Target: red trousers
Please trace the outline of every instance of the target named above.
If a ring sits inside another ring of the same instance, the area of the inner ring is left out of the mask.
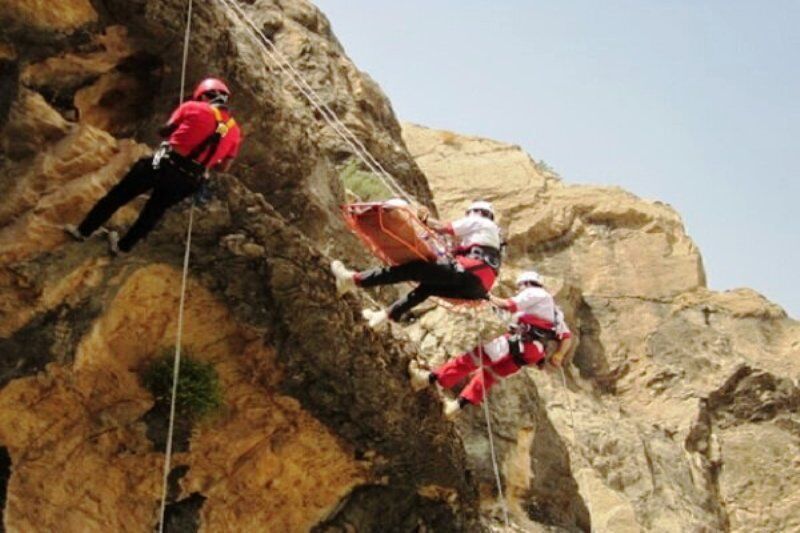
[[[518,372],[520,368],[509,353],[508,335],[504,335],[448,361],[433,372],[441,386],[448,389],[453,387],[466,376],[471,375],[468,383],[460,393],[460,397],[475,405],[480,404],[488,390],[501,379]],[[523,343],[522,357],[529,364],[537,364],[544,356],[543,347],[537,342]],[[481,373],[479,356],[483,361],[483,371]]]

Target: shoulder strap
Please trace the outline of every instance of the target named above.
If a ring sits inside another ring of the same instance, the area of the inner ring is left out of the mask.
[[[215,132],[220,134],[220,136],[224,138],[231,129],[237,125],[233,117],[231,117],[226,121],[225,121],[221,111],[218,107],[212,105],[210,107],[217,123]]]
[[[214,116],[216,123],[215,131],[198,144],[186,157],[195,160],[206,151],[206,156],[199,163],[205,166],[212,160],[218,148],[220,140],[225,137],[232,128],[236,126],[236,122],[232,117],[227,121],[225,121],[221,111],[218,107],[209,104],[209,108]]]

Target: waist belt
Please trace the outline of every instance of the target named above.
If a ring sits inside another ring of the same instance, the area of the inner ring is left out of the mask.
[[[457,251],[455,255],[458,255],[473,258],[481,261],[496,271],[498,271],[501,265],[501,258],[500,251],[496,248],[489,246],[473,245],[468,248],[463,250]]]
[[[162,145],[156,152],[153,157],[153,167],[156,169],[160,168],[165,163],[182,174],[195,180],[203,178],[206,172],[206,168],[198,162],[190,158],[181,155],[175,151],[166,143],[162,143]]]
[[[542,345],[543,355],[547,354],[545,353],[547,340],[555,339],[555,334],[544,330],[537,328],[530,328],[538,331],[535,335],[528,332],[518,332],[511,335],[508,340],[509,344],[509,352],[516,365],[520,368],[529,364],[523,357],[523,343],[531,343],[538,342]],[[543,367],[547,358],[544,356],[536,363],[536,367]]]
[[[513,335],[508,338],[509,348],[509,352],[515,364],[520,368],[525,367],[528,363],[522,355],[522,345],[523,339],[518,335]]]
[[[557,339],[556,333],[551,329],[541,328],[525,323],[521,323],[516,326],[515,333],[520,336],[523,342],[529,342],[538,341],[544,344]]]

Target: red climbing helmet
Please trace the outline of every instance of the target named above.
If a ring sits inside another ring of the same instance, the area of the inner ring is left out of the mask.
[[[210,92],[230,96],[230,91],[226,85],[221,80],[214,78],[207,78],[200,82],[195,89],[192,96],[193,100],[199,100],[202,95]]]

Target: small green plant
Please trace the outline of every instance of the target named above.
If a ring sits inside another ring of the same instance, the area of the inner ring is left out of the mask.
[[[352,158],[345,166],[340,173],[340,178],[345,188],[361,199],[361,201],[372,201],[386,199],[394,196],[391,192],[374,173],[362,170],[358,168],[358,162]]]
[[[198,419],[213,412],[222,405],[222,395],[217,372],[212,364],[200,361],[186,353],[181,360],[176,399],[176,411],[182,416]],[[143,379],[145,387],[153,394],[157,403],[162,402],[168,404],[171,400],[173,377],[174,354],[170,352],[162,355],[151,362],[144,372]]]
[[[549,165],[546,161],[542,160],[534,160],[534,165],[538,171],[544,174],[550,174],[558,176],[558,174],[553,167]]]

